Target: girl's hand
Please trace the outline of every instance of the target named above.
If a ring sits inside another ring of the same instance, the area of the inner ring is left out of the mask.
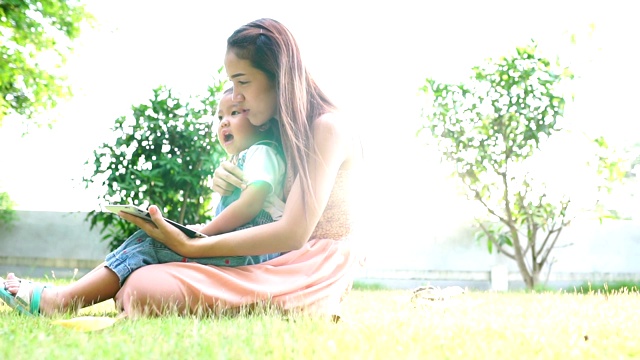
[[[223,196],[227,196],[232,194],[235,188],[245,189],[247,185],[245,184],[242,170],[232,163],[225,160],[216,170],[215,169],[212,187],[214,191]]]
[[[117,214],[122,218],[136,225],[154,239],[162,243],[177,253],[183,256],[189,257],[189,250],[190,238],[178,229],[166,222],[157,206],[153,205],[147,208],[153,222],[144,219],[121,211]]]
[[[198,232],[203,228],[205,224],[188,224],[184,226],[187,227],[187,228]]]

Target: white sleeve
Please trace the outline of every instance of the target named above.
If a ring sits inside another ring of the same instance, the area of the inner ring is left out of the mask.
[[[264,145],[257,144],[252,146],[246,150],[245,163],[244,161],[243,172],[248,184],[258,181],[264,181],[270,184],[272,188],[271,193],[281,194],[284,180],[285,168],[285,163],[279,154],[271,147]]]

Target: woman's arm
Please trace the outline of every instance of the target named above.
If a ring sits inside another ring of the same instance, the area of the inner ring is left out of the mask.
[[[255,255],[278,252],[285,252],[301,248],[307,241],[311,235],[325,208],[332,190],[339,168],[349,157],[351,136],[343,125],[339,123],[333,114],[327,114],[316,120],[312,126],[312,130],[317,151],[317,156],[311,156],[309,160],[309,168],[312,192],[306,200],[306,207],[303,203],[302,187],[297,178],[287,198],[283,216],[279,221],[259,226],[201,239],[190,239],[180,232],[174,229],[163,220],[160,213],[154,205],[148,209],[156,226],[148,223],[131,215],[121,214],[123,218],[134,223],[154,238],[185,257]]]

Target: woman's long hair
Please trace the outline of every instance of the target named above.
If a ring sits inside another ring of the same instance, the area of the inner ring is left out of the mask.
[[[287,28],[276,20],[264,18],[249,23],[236,30],[227,40],[227,51],[232,51],[238,58],[250,61],[253,67],[265,73],[276,87],[278,103],[276,116],[279,120],[281,139],[289,170],[294,176],[299,176],[303,187],[303,202],[312,196],[308,166],[309,157],[317,155],[311,132],[312,122],[322,115],[337,109],[334,104],[317,85],[303,64],[296,40]]]

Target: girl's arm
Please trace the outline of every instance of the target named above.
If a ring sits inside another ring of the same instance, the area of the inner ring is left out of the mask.
[[[205,256],[224,256],[255,255],[278,252],[285,252],[301,248],[308,240],[325,208],[332,190],[339,168],[349,157],[351,148],[350,143],[351,137],[344,125],[335,119],[333,114],[327,114],[313,122],[312,129],[318,156],[310,156],[309,167],[312,193],[307,197],[305,206],[302,199],[302,189],[298,178],[294,183],[287,199],[283,215],[279,221],[259,226],[201,239],[191,239],[164,221],[157,207],[152,206],[148,209],[155,224],[150,224],[131,215],[121,214],[123,218],[134,223],[155,239],[163,243],[176,252],[186,257]]]
[[[243,190],[239,198],[232,203],[203,227],[199,231],[207,235],[213,235],[227,233],[249,222],[256,217],[263,207],[266,200],[272,190],[271,185],[267,182],[263,181],[259,181],[253,183]]]

